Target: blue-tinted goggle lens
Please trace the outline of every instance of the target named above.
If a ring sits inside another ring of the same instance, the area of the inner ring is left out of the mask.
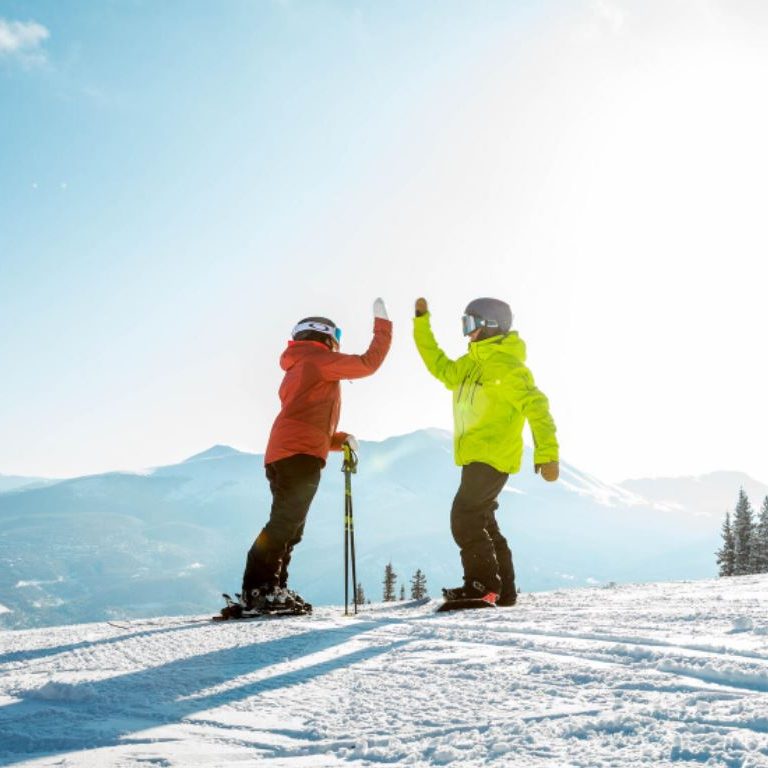
[[[480,324],[475,316],[466,314],[462,316],[462,325],[463,335],[469,335],[479,328]]]
[[[338,344],[339,343],[340,344],[341,339],[342,335],[342,331],[340,328],[336,327],[334,330],[334,336]]]

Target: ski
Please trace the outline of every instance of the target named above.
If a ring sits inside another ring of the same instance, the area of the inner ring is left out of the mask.
[[[248,621],[260,619],[268,619],[282,617],[290,617],[307,616],[311,615],[311,611],[304,610],[286,609],[267,611],[241,611],[238,616],[229,611],[225,607],[220,613],[211,617],[211,620],[215,622],[230,621]]]
[[[494,604],[481,598],[458,598],[460,599],[446,600],[437,608],[436,612],[444,612],[479,609],[487,608],[496,609]]]

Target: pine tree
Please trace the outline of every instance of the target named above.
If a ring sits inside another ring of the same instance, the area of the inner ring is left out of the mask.
[[[402,583],[401,582],[400,597],[400,601],[404,601],[406,596],[405,587],[406,586]]]
[[[384,580],[383,583],[384,588],[383,593],[383,602],[390,602],[395,601],[395,587],[397,575],[394,570],[391,562],[385,566]]]
[[[752,564],[754,573],[768,573],[768,495],[764,500],[754,532],[753,538],[752,555]]]
[[[362,583],[358,582],[356,589],[356,603],[359,605],[363,605],[366,599]]]
[[[735,557],[733,528],[731,524],[730,511],[726,511],[726,516],[723,525],[721,535],[723,539],[723,544],[720,550],[716,553],[717,557],[717,563],[719,567],[719,576],[724,577],[732,576],[734,573],[734,565]]]
[[[421,599],[427,595],[427,590],[426,586],[427,582],[426,577],[420,569],[417,569],[411,580],[411,599]]]
[[[748,498],[742,487],[740,491],[733,522],[734,548],[734,575],[744,575],[752,572],[752,566],[751,549],[754,529],[753,512]]]

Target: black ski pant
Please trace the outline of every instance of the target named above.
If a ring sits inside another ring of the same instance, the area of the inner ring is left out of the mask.
[[[252,589],[259,587],[287,586],[288,569],[293,549],[301,540],[308,511],[319,485],[321,471],[324,466],[323,460],[318,457],[302,454],[297,454],[266,465],[266,472],[273,498],[270,517],[248,552],[242,587],[244,595],[248,595]]]
[[[508,474],[503,473],[484,463],[475,462],[462,467],[461,482],[451,510],[451,528],[454,539],[460,548],[465,584],[477,581],[489,590],[501,595],[502,600],[516,597],[515,578],[511,552],[506,540],[500,532],[495,514],[498,507],[497,499],[508,479]]]

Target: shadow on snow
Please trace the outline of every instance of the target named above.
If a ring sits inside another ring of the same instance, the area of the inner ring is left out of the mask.
[[[123,634],[113,635],[95,640],[86,640],[61,645],[18,651],[13,651],[0,655],[0,665],[11,663],[25,663],[52,656],[79,650],[89,650],[100,646],[118,644],[129,639],[176,632],[200,627],[201,622],[182,624],[166,627],[155,627],[130,631]]]
[[[54,755],[66,752],[119,745],[132,734],[149,728],[181,722],[187,717],[210,708],[224,706],[265,692],[300,684],[342,668],[383,654],[406,643],[402,640],[359,649],[262,680],[243,683],[219,692],[202,693],[207,689],[234,681],[275,664],[299,660],[302,656],[332,649],[374,628],[367,622],[358,625],[306,632],[260,643],[256,642],[181,659],[162,665],[102,680],[70,684],[53,684],[23,692],[21,700],[0,708],[0,766],[10,765],[33,756]]]

